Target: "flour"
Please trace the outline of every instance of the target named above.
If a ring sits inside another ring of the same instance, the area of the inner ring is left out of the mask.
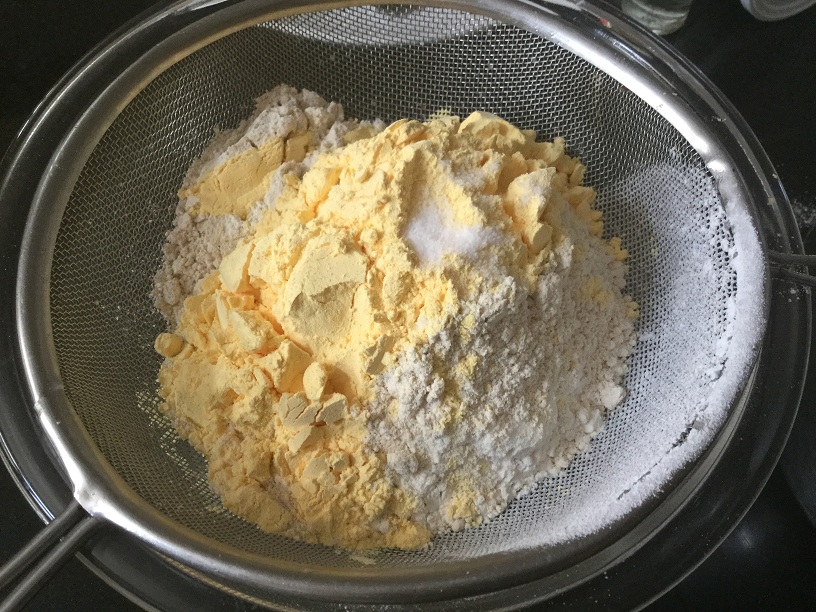
[[[464,305],[459,316],[422,347],[405,351],[376,384],[375,399],[370,410],[370,447],[385,452],[396,484],[414,494],[422,503],[415,518],[436,532],[466,527],[497,516],[512,499],[529,491],[534,483],[565,468],[575,455],[585,450],[604,424],[604,413],[622,401],[625,392],[620,384],[635,338],[629,302],[620,297],[624,282],[625,264],[612,258],[586,226],[570,215],[564,215],[569,232],[556,249],[532,292],[522,281],[494,270],[496,286],[480,293],[477,302]],[[476,322],[469,334],[456,333],[459,325],[469,318]],[[452,394],[462,406],[451,416]],[[478,520],[463,520],[463,516],[477,516]]]
[[[184,299],[194,293],[200,280],[217,268],[222,258],[234,249],[238,241],[246,232],[245,223],[235,215],[203,216],[192,216],[189,209],[195,204],[194,198],[186,198],[178,204],[173,227],[168,234],[163,249],[163,263],[154,280],[154,303],[161,314],[174,325],[180,315]]]

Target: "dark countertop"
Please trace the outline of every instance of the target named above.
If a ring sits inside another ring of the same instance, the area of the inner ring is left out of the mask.
[[[685,28],[667,39],[703,70],[734,104],[760,139],[788,192],[804,235],[816,224],[816,7],[776,24],[758,22],[742,9],[738,0],[697,0]],[[816,600],[816,529],[810,523],[778,468],[752,508],[722,545],[685,580],[647,609],[654,611],[812,609]],[[0,152],[6,148],[31,111],[57,79],[97,42],[152,3],[148,0],[85,0],[79,4],[54,0],[4,0],[0,10]],[[29,605],[28,610],[82,610],[101,609],[136,610],[141,609],[93,575],[82,563],[73,559]],[[0,471],[0,514],[0,562],[18,549],[43,527],[4,469]],[[813,410],[816,397],[816,384],[810,381],[800,410]],[[243,609],[237,601],[233,609]],[[816,243],[808,251],[816,252]]]

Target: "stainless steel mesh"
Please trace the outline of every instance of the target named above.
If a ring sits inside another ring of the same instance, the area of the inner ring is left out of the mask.
[[[413,553],[385,551],[376,558],[381,565],[422,564],[580,538],[643,505],[638,501],[656,493],[665,478],[627,502],[635,483],[654,473],[695,427],[719,417],[706,413],[707,379],[698,359],[716,352],[716,341],[726,330],[728,301],[737,289],[727,247],[734,242],[717,192],[703,162],[686,140],[652,108],[605,73],[536,34],[464,12],[438,9],[360,7],[291,17],[240,30],[199,50],[163,72],[124,109],[96,147],[81,174],[66,209],[55,248],[51,285],[53,332],[61,373],[69,398],[102,453],[133,489],[158,510],[203,534],[238,547],[272,557],[323,566],[358,565],[353,556],[263,533],[225,511],[207,485],[205,461],[177,436],[156,409],[156,376],[160,362],[151,345],[164,324],[148,297],[184,172],[212,136],[213,126],[233,127],[251,111],[253,98],[282,82],[319,92],[325,99],[343,102],[348,116],[393,120],[403,117],[422,118],[443,107],[463,116],[474,110],[489,110],[547,139],[563,134],[572,153],[582,157],[588,169],[585,182],[597,188],[609,235],[620,235],[631,254],[627,288],[641,306],[640,339],[630,360],[629,395],[590,449],[561,476],[544,483],[487,526],[437,538],[432,549]]]

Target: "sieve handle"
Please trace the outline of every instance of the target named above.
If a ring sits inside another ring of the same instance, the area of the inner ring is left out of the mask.
[[[20,610],[26,603],[71,556],[85,543],[95,529],[102,524],[101,520],[88,515],[78,502],[74,500],[63,513],[56,518],[6,563],[0,569],[0,589],[4,589],[31,565],[40,560],[19,582],[9,593],[0,604],[0,612],[9,612]]]
[[[781,266],[795,265],[811,267],[816,267],[816,255],[806,255],[781,253],[770,250],[768,254],[770,260],[774,265],[775,271],[779,277],[809,287],[816,287],[816,277],[809,274],[794,271]]]

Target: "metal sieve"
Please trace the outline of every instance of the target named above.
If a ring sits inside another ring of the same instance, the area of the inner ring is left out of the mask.
[[[809,311],[780,322],[779,281],[770,282],[768,250],[801,251],[799,238],[766,174],[767,162],[733,110],[687,65],[608,9],[583,2],[421,2],[417,5],[251,1],[217,2],[177,2],[149,16],[98,53],[50,103],[56,106],[84,83],[84,99],[37,182],[20,253],[15,305],[20,362],[35,413],[72,486],[76,503],[45,538],[57,539],[67,526],[78,524],[52,557],[73,551],[97,525],[107,521],[134,535],[201,579],[260,602],[292,601],[443,605],[537,582],[536,600],[574,587],[622,561],[658,533],[703,485],[762,396],[753,382],[761,376],[760,357],[809,325]],[[463,116],[475,110],[491,111],[547,140],[560,135],[587,167],[585,183],[597,189],[608,236],[620,236],[630,253],[627,290],[640,305],[639,340],[629,363],[628,396],[590,448],[559,477],[547,480],[483,527],[439,536],[429,549],[415,552],[385,551],[363,556],[265,534],[225,510],[208,486],[206,464],[173,430],[157,409],[155,336],[165,328],[148,295],[185,171],[218,128],[233,127],[252,110],[252,99],[282,82],[342,103],[349,117],[390,121],[405,117],[422,119],[443,108]],[[90,82],[95,66],[120,53],[121,70]],[[22,558],[0,574],[2,586],[22,567]],[[48,562],[20,587],[31,586],[47,573]],[[792,415],[778,426],[784,439]]]

